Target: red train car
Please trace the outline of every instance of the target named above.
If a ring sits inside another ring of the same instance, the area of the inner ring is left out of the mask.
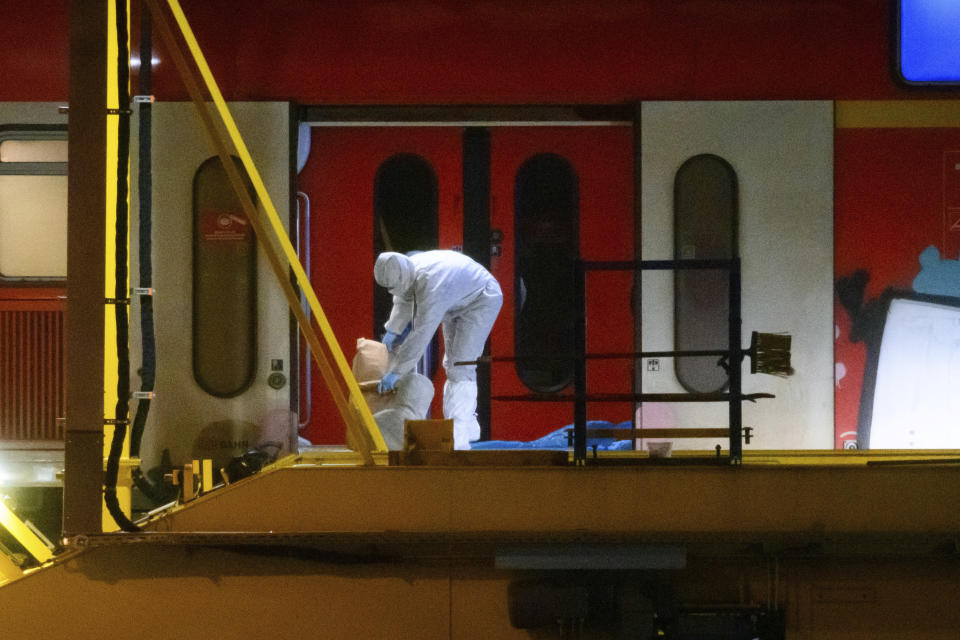
[[[773,390],[778,400],[746,409],[761,448],[832,448],[855,444],[871,399],[875,348],[861,340],[859,310],[834,299],[834,285],[859,271],[871,274],[860,300],[866,304],[888,288],[910,289],[922,250],[934,245],[945,262],[954,254],[954,124],[931,103],[950,103],[952,88],[910,87],[895,74],[897,7],[881,0],[841,3],[594,3],[560,2],[534,7],[497,3],[349,3],[320,9],[304,4],[183,3],[186,13],[226,98],[235,104],[258,161],[269,175],[271,193],[301,240],[302,257],[347,357],[357,337],[379,337],[384,310],[372,279],[372,262],[389,236],[408,249],[460,249],[488,265],[503,287],[506,302],[489,341],[493,360],[554,348],[570,322],[564,265],[571,255],[589,260],[667,259],[696,254],[696,248],[676,245],[678,170],[690,159],[714,156],[729,166],[737,195],[734,250],[744,263],[744,340],[752,328],[794,335],[795,378],[750,383],[750,391]],[[196,172],[211,153],[187,140],[199,131],[186,123],[185,90],[163,45],[153,51],[154,162],[162,188],[154,191],[153,206],[167,217],[155,230],[158,273],[170,297],[157,299],[161,371],[157,388],[178,394],[175,407],[156,406],[156,424],[178,423],[177,432],[147,436],[145,456],[157,465],[165,448],[180,460],[196,453],[199,440],[247,444],[285,412],[296,414],[302,436],[314,444],[342,444],[344,433],[316,371],[312,376],[262,264],[256,267],[252,325],[226,343],[249,352],[248,372],[234,393],[209,393],[190,368],[198,347],[179,339],[195,327],[190,230],[181,212],[193,208]],[[37,143],[63,129],[66,116],[55,108],[67,96],[67,9],[61,2],[21,6],[22,19],[4,21],[4,41],[24,44],[4,53],[0,139],[28,138]],[[677,348],[676,286],[669,276],[592,275],[588,284],[588,352]],[[572,373],[567,361],[495,362],[480,375],[484,439],[530,441],[572,422],[571,404],[497,399],[569,392]],[[37,298],[36,315],[62,304],[62,274],[5,266],[10,250],[59,254],[64,220],[45,221],[36,240],[19,236],[9,212],[1,223],[0,293],[7,308]],[[59,441],[58,360],[35,354],[51,372],[42,382],[21,382],[23,365],[5,366],[4,439]],[[681,380],[670,357],[590,363],[590,389],[600,393],[702,391]],[[710,408],[626,403],[590,406],[590,419],[675,427],[714,422],[717,412]],[[0,180],[11,184],[35,170],[4,160]],[[30,413],[15,407],[37,393],[36,424],[18,426]],[[914,119],[897,116],[897,103],[914,103]],[[138,7],[134,6],[132,51],[139,48]],[[60,344],[50,323],[36,340]],[[894,166],[905,151],[911,154],[910,170]]]

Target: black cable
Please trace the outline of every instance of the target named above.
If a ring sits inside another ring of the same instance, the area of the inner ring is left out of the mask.
[[[127,20],[125,0],[116,0],[116,21],[118,48],[118,154],[116,179],[117,193],[115,235],[115,296],[116,343],[118,364],[117,399],[115,410],[114,429],[105,475],[104,500],[109,512],[116,522],[124,531],[135,532],[141,530],[121,510],[116,492],[119,463],[124,439],[126,435],[130,393],[129,332],[126,298],[128,289],[127,279],[128,203],[128,191],[127,187],[130,137],[129,54],[127,43]]]
[[[141,375],[141,390],[144,396],[139,399],[131,433],[130,453],[132,457],[139,458],[142,438],[151,404],[150,397],[155,388],[156,370],[156,345],[153,307],[152,284],[152,102],[147,100],[139,103],[139,154],[138,175],[139,211],[139,286],[150,293],[139,298],[142,354]],[[139,95],[152,96],[152,30],[151,15],[149,11],[141,11]],[[143,472],[139,465],[132,471],[132,479],[135,486],[156,505],[168,502],[177,494],[167,485],[160,483],[155,485]]]
[[[156,347],[152,287],[152,99],[146,99],[138,104],[139,126],[138,197],[139,207],[139,287],[150,292],[139,297],[142,356],[140,389],[143,394],[138,402],[131,432],[130,457],[139,458],[142,438],[151,404],[151,397],[155,387],[156,371]],[[139,91],[140,96],[152,96],[152,25],[150,12],[145,10],[141,12]],[[132,472],[132,480],[135,486],[156,505],[170,501],[175,492],[171,493],[170,487],[161,483],[156,485],[143,473],[139,465]]]
[[[152,144],[151,133],[152,121],[151,102],[139,103],[139,169],[138,176],[139,198],[139,286],[144,289],[152,290]],[[140,301],[141,334],[142,344],[141,391],[151,394],[154,390],[156,369],[155,339],[152,295],[142,295]],[[148,97],[151,92],[152,41],[151,34],[150,11],[143,11],[141,18],[139,93]],[[138,457],[144,428],[151,401],[147,397],[139,401],[131,437],[131,456]]]

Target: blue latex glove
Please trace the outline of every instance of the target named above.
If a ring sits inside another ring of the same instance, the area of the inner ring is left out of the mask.
[[[410,332],[412,327],[412,323],[408,323],[408,324],[402,333],[398,334],[388,331],[387,330],[381,342],[385,345],[388,352],[392,351],[394,347],[401,345]]]
[[[396,383],[399,377],[397,373],[393,372],[389,372],[383,376],[378,386],[378,393],[383,394],[392,391],[394,391]]]
[[[399,336],[398,334],[388,331],[384,335],[381,341],[385,346],[388,352],[392,351],[395,342]]]

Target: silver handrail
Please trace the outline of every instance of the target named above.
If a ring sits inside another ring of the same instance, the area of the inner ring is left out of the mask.
[[[309,276],[311,272],[310,227],[310,200],[308,195],[301,191],[297,191],[297,253],[303,264],[305,271]],[[305,404],[303,398],[299,399],[298,414],[300,408],[304,408],[305,419],[301,420],[302,415],[298,417],[298,431],[302,430],[311,420],[312,412],[312,361],[309,345],[305,344],[301,335],[299,339],[299,344],[304,344],[306,356],[300,366],[304,369],[305,377]],[[311,312],[309,302],[301,296],[301,305],[308,318]],[[304,204],[301,208],[301,198]]]

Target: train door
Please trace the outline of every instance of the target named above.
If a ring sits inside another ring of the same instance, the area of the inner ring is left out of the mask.
[[[489,388],[481,377],[479,414],[490,414],[489,436],[495,439],[533,439],[572,421],[572,403],[534,403],[496,398],[569,391],[573,362],[549,357],[572,349],[571,264],[577,254],[589,259],[630,260],[633,256],[633,146],[631,127],[456,126],[438,127],[314,127],[312,132],[310,156],[300,174],[301,201],[309,204],[311,278],[337,337],[349,359],[357,337],[380,337],[389,302],[372,282],[372,265],[377,251],[468,247],[468,253],[482,259],[484,251],[491,251],[488,265],[504,290],[504,305],[490,338],[493,356],[521,356],[522,361],[493,364]],[[590,350],[632,351],[633,342],[629,275],[611,275],[595,282],[590,301]],[[310,409],[303,435],[315,443],[343,443],[343,427],[314,369]],[[630,391],[630,361],[591,366],[591,389]],[[621,407],[598,407],[596,417],[614,420],[628,419],[631,409],[628,403]],[[465,197],[489,215],[489,220],[464,222]],[[437,387],[431,415],[441,415],[443,374],[433,376]],[[471,237],[485,233],[487,221],[492,239]]]
[[[289,311],[266,259],[258,259],[252,235],[207,141],[192,104],[163,102],[153,106],[153,268],[157,366],[156,401],[152,402],[141,451],[145,470],[160,466],[167,452],[174,464],[211,457],[218,466],[260,444],[274,443],[293,435],[291,427]],[[253,102],[229,105],[274,204],[282,208],[289,200],[289,104]],[[137,372],[143,358],[138,337],[131,340],[131,370]],[[131,336],[140,336],[139,313],[131,313]],[[136,253],[131,258],[131,274],[139,273]],[[133,179],[133,202],[139,193]],[[139,376],[134,374],[132,384],[139,388]],[[131,233],[137,238],[136,218]]]
[[[793,376],[786,378],[749,374],[750,369],[743,363],[743,393],[768,392],[777,397],[743,405],[743,424],[755,428],[752,447],[769,449],[828,448],[833,444],[833,116],[830,102],[804,101],[755,101],[751,102],[649,102],[641,107],[642,254],[645,260],[739,256],[742,264],[741,347],[749,346],[751,331],[791,334]],[[672,272],[651,272],[643,277],[642,341],[645,351],[715,348],[729,325],[721,281],[706,272],[678,277]],[[715,391],[725,386],[725,373],[717,370],[715,359],[696,359],[681,368],[665,357],[640,366],[644,393],[682,393]],[[728,417],[725,403],[646,403],[640,416],[644,427],[727,426]],[[677,448],[711,449],[717,442],[704,439],[687,439],[673,444]]]
[[[453,127],[314,127],[311,132],[310,155],[298,178],[301,204],[310,208],[300,216],[309,223],[310,278],[334,332],[348,360],[353,357],[357,338],[381,339],[391,302],[389,294],[373,283],[373,266],[377,252],[459,248],[462,243],[462,192],[461,129]],[[301,407],[302,435],[315,444],[333,444],[345,442],[344,426],[313,362],[308,376],[310,389],[304,389]],[[440,415],[443,375],[435,375],[439,345],[435,343],[424,366],[437,385],[431,414]]]
[[[633,130],[629,125],[615,126],[575,126],[501,127],[491,129],[491,227],[496,238],[502,237],[502,248],[496,247],[490,268],[504,291],[504,304],[490,339],[493,356],[514,356],[514,361],[493,364],[491,379],[491,438],[497,440],[532,440],[573,422],[573,402],[525,401],[521,397],[571,394],[573,378],[573,260],[578,256],[586,260],[630,260],[634,259]],[[632,273],[598,272],[587,276],[587,352],[633,352]],[[588,367],[588,390],[592,393],[628,393],[632,390],[631,359],[591,361]],[[589,405],[588,418],[616,422],[630,419],[631,402]]]

